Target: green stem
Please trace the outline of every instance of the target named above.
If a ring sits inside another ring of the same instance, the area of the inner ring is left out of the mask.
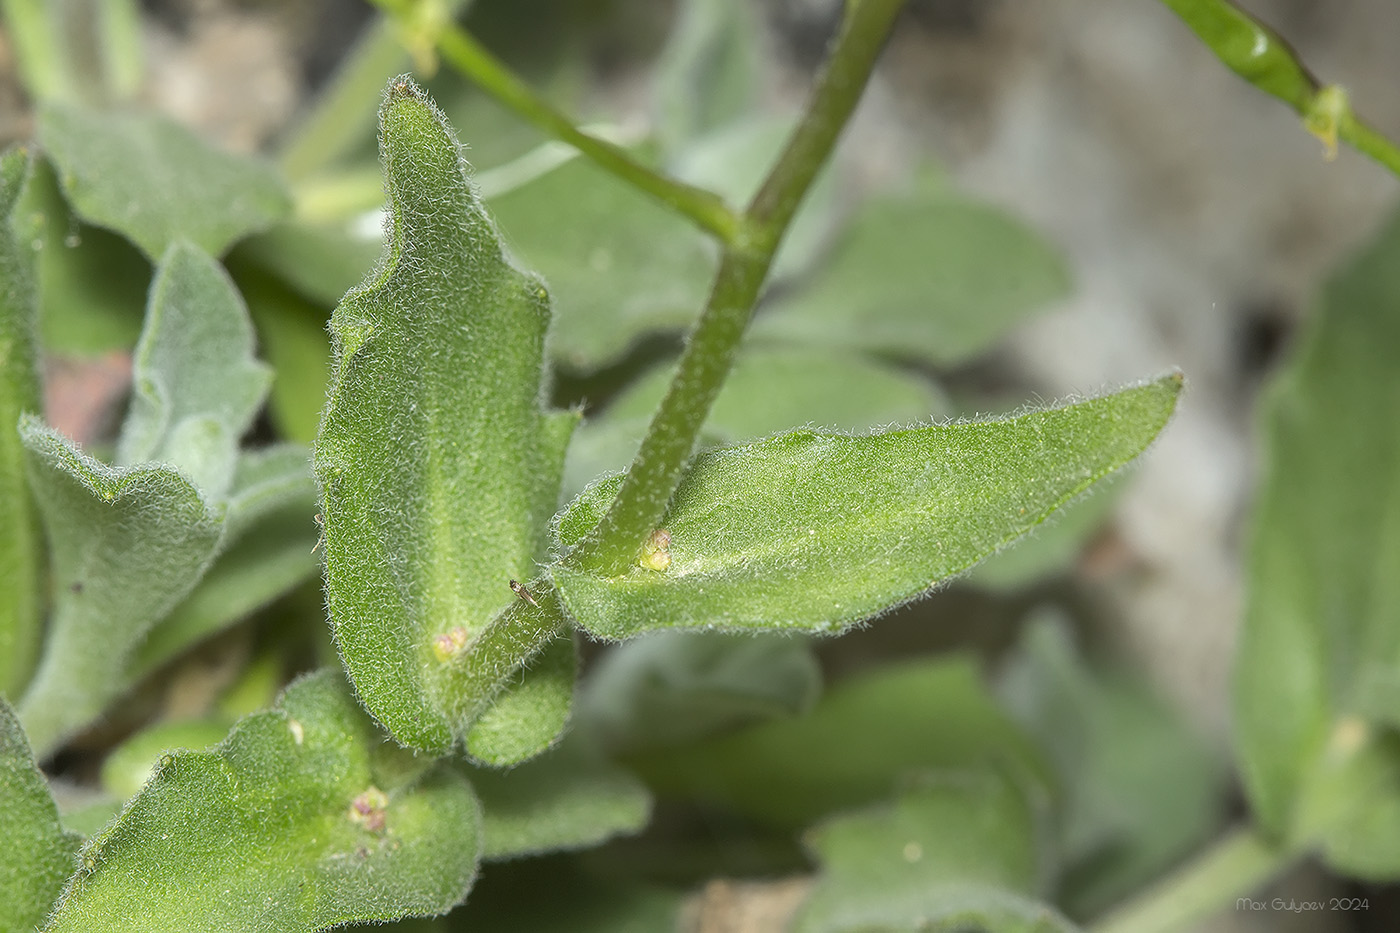
[[[1273,847],[1261,839],[1252,827],[1246,826],[1232,831],[1183,868],[1159,882],[1144,893],[1088,927],[1090,933],[1170,933],[1192,929],[1203,920],[1232,906],[1239,908],[1242,902],[1300,857],[1297,853]]]
[[[639,161],[622,147],[578,129],[573,121],[532,90],[529,86],[464,30],[451,22],[438,27],[434,37],[437,49],[446,61],[505,106],[551,135],[573,146],[599,165],[687,217],[723,242],[732,243],[739,234],[739,219],[718,195],[660,174]],[[398,17],[408,17],[412,7],[404,0],[371,0],[380,8]]]
[[[726,246],[707,306],[690,335],[676,373],[607,515],[570,557],[580,565],[597,572],[621,573],[635,561],[640,545],[660,523],[692,452],[697,436],[730,369],[749,318],[782,237],[800,201],[828,156],[860,97],[903,0],[850,0],[839,34],[813,90],[803,118],[745,214],[739,236]]]
[[[1330,153],[1339,138],[1400,176],[1400,148],[1353,114],[1345,94],[1336,86],[1324,86],[1303,64],[1293,49],[1272,29],[1226,0],[1161,0],[1185,22],[1225,65],[1250,83],[1291,106],[1304,120],[1305,126],[1328,145]]]

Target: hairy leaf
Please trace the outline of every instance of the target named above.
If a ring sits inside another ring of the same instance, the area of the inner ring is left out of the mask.
[[[0,590],[0,695],[15,697],[27,679],[37,655],[42,630],[44,554],[42,536],[24,470],[24,451],[17,428],[21,412],[38,413],[41,409],[36,328],[37,302],[33,256],[15,229],[14,209],[30,175],[32,160],[24,151],[11,149],[0,157],[0,567],[5,567],[6,583]]]
[[[454,706],[444,679],[447,663],[495,615],[517,598],[507,583],[533,577],[534,562],[545,549],[544,530],[556,505],[564,452],[576,415],[543,411],[540,374],[549,298],[539,280],[516,269],[504,256],[494,226],[474,194],[455,137],[424,94],[405,78],[391,83],[381,114],[381,135],[393,223],[383,264],[364,285],[348,294],[331,319],[336,358],[332,386],[318,438],[315,463],[325,522],[327,599],[337,645],[364,704],[402,743],[439,752],[449,748],[465,726],[446,711]]]
[[[155,261],[177,240],[187,239],[211,255],[220,255],[238,238],[270,226],[290,212],[291,200],[273,169],[258,162],[218,150],[167,118],[137,113],[92,110],[50,103],[39,110],[39,136],[44,148],[59,170],[59,179],[67,199],[83,219],[125,235]]]
[[[318,533],[314,524],[316,489],[310,471],[310,452],[298,445],[282,445],[241,454],[230,491],[224,538],[218,558],[191,593],[166,615],[139,646],[127,667],[127,677],[133,683],[197,643],[254,612],[313,576],[320,562],[313,552]]]
[[[506,772],[471,767],[467,772],[483,805],[484,859],[497,860],[595,846],[615,836],[637,832],[646,826],[650,813],[650,795],[635,777],[602,759],[577,741],[566,741],[546,754]]]
[[[1182,379],[1175,375],[1112,395],[1003,420],[916,428],[860,437],[800,432],[700,455],[675,494],[656,540],[664,545],[664,556],[643,554],[631,571],[612,578],[577,569],[566,559],[550,568],[568,612],[589,633],[616,640],[659,628],[779,629],[834,632],[915,597],[1022,535],[1101,478],[1139,455],[1164,426],[1174,407]],[[572,503],[555,524],[559,546],[567,550],[596,524],[614,495],[619,478],[596,485]]]
[[[808,834],[808,843],[824,865],[817,885],[794,926],[795,933],[831,933],[873,930],[915,933],[932,929],[974,929],[997,933],[1069,933],[1074,925],[1034,898],[1043,888],[1040,829],[1034,804],[1017,783],[989,769],[929,775],[888,804],[828,820]]]
[[[36,929],[52,909],[66,881],[77,866],[76,854],[82,839],[76,834],[65,832],[60,825],[57,810],[44,778],[36,765],[20,723],[8,703],[0,697],[0,798],[3,802],[5,816],[0,822],[0,928],[18,933]]]
[[[793,291],[755,323],[755,333],[863,349],[942,364],[955,363],[985,351],[1010,328],[1067,291],[1068,277],[1062,260],[1044,241],[1014,220],[988,206],[935,191],[910,197],[881,196],[865,205],[835,249],[803,289]]]
[[[463,900],[474,878],[481,836],[479,808],[469,784],[447,766],[430,764],[386,743],[347,690],[338,672],[322,672],[292,684],[274,709],[248,716],[211,752],[177,752],[164,757],[151,780],[114,823],[84,849],[82,869],[64,895],[47,933],[122,931],[308,931],[345,923],[444,913]]]
[[[552,746],[559,738],[567,726],[572,709],[574,688],[579,663],[576,644],[571,636],[558,638],[542,649],[524,671],[521,680],[505,688],[495,699],[493,704],[471,727],[466,736],[466,750],[474,760],[496,767],[507,767],[534,757]]]
[[[584,159],[574,159],[535,180],[491,200],[491,207],[511,248],[547,279],[557,304],[551,351],[558,359],[575,369],[594,369],[617,359],[639,336],[660,330],[678,331],[691,323],[702,304],[716,264],[712,242],[675,213]]]
[[[255,358],[252,326],[241,298],[221,266],[198,248],[178,239],[165,252],[152,285],[146,321],[133,363],[133,400],[119,440],[116,462],[120,466],[153,461],[176,466],[210,501],[222,501],[232,481],[239,441],[259,409],[270,382],[270,369]]]
[[[88,456],[33,417],[25,416],[19,428],[27,449],[30,479],[50,541],[54,606],[41,663],[20,705],[21,718],[40,757],[52,751],[56,744],[99,713],[125,684],[123,673],[127,658],[149,629],[189,592],[215,555],[221,538],[223,517],[180,473],[163,466],[110,467]]]
[[[732,733],[674,749],[655,749],[630,757],[629,762],[658,794],[687,797],[730,808],[763,823],[798,828],[836,810],[886,798],[903,778],[933,769],[977,767],[990,762],[1013,762],[1016,768],[1049,784],[1048,771],[1031,742],[994,703],[981,681],[976,665],[964,657],[920,660],[874,670],[834,686],[805,717],[764,722]]]
[[[1393,413],[1400,409],[1400,377],[1391,352],[1400,340],[1400,223],[1386,227],[1376,243],[1327,285],[1320,312],[1297,346],[1297,354],[1271,390],[1264,412],[1268,462],[1256,512],[1248,575],[1248,605],[1235,683],[1237,747],[1245,785],[1258,820],[1273,834],[1322,845],[1331,865],[1348,874],[1389,878],[1400,872],[1400,752],[1392,732],[1400,722],[1400,549],[1400,438]]]
[[[950,407],[930,381],[851,353],[804,348],[759,346],[742,352],[711,410],[704,431],[705,439],[733,444],[806,425],[861,433],[875,426],[912,422],[948,414]],[[578,492],[604,472],[625,467],[631,460],[671,379],[673,364],[651,369],[614,400],[600,417],[585,423],[575,436],[566,466],[566,489]]]

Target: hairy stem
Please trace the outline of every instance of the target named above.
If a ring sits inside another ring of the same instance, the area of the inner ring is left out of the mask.
[[[810,97],[804,116],[743,217],[739,235],[725,247],[708,303],[690,334],[675,375],[608,514],[570,557],[582,566],[598,572],[621,573],[636,559],[638,548],[661,521],[712,404],[729,373],[741,339],[779,243],[797,207],[830,152],[860,98],[903,0],[851,0],[832,49]]]
[[[1339,86],[1322,84],[1303,64],[1293,49],[1272,29],[1226,0],[1161,0],[1187,24],[1225,65],[1250,83],[1288,104],[1303,118],[1305,127],[1324,141],[1331,155],[1339,138],[1400,176],[1400,148],[1354,115],[1345,93]]]
[[[1089,927],[1090,933],[1171,933],[1192,929],[1202,920],[1232,906],[1240,907],[1241,903],[1298,858],[1298,854],[1271,846],[1259,837],[1253,827],[1245,826],[1232,831],[1175,873],[1165,878],[1131,901],[1121,906]]]
[[[549,134],[573,146],[601,167],[661,201],[725,243],[733,243],[739,232],[739,219],[718,195],[666,176],[641,163],[621,146],[580,130],[572,120],[551,105],[467,32],[450,22],[437,25],[433,39],[442,58],[505,106]],[[398,17],[408,16],[412,6],[404,0],[371,0],[380,8]]]

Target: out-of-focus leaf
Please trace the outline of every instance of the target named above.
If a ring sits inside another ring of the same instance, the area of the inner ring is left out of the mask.
[[[996,706],[984,687],[975,664],[963,657],[911,662],[866,673],[834,686],[806,716],[761,723],[731,734],[673,749],[655,749],[628,760],[658,794],[687,797],[727,807],[761,822],[800,828],[833,811],[886,798],[903,778],[933,769],[974,767],[990,762],[1011,762],[1022,771],[1048,782],[1048,770],[1028,737]]]
[[[715,246],[685,219],[584,159],[574,159],[537,179],[492,200],[491,208],[511,249],[548,281],[557,306],[550,353],[574,369],[595,369],[618,358],[638,338],[650,332],[680,330],[691,323],[703,305],[716,262]]]
[[[923,193],[911,197],[879,196],[863,206],[830,257],[801,289],[794,289],[754,323],[755,334],[859,348],[898,357],[924,360],[945,366],[980,354],[1027,316],[1068,292],[1068,276],[1063,260],[1043,239],[996,209],[945,193]]]
[[[1224,764],[1188,726],[1139,681],[1122,672],[1092,670],[1076,655],[1067,631],[1052,616],[1033,621],[1020,648],[1000,677],[1000,692],[1015,717],[1039,740],[1058,771],[1065,795],[1062,827],[1064,872],[1059,902],[1074,915],[1093,916],[1160,875],[1220,829],[1225,776]]]
[[[677,746],[766,719],[800,715],[808,711],[820,695],[822,681],[819,663],[804,638],[778,635],[733,635],[711,632],[659,632],[624,643],[610,651],[591,670],[581,695],[578,726],[613,752],[636,753],[651,748]]]
[[[252,267],[271,275],[304,299],[319,306],[332,307],[352,288],[363,280],[383,253],[384,243],[380,235],[367,236],[348,224],[315,224],[296,220],[283,223],[242,240],[229,257],[230,266],[241,270]]]
[[[4,818],[0,822],[0,929],[26,932],[37,928],[51,910],[69,876],[77,867],[75,856],[82,839],[76,834],[67,832],[60,825],[57,809],[44,778],[36,765],[21,725],[8,703],[0,697],[0,800],[4,800]]]
[[[930,381],[856,355],[816,349],[758,346],[741,354],[712,408],[702,438],[709,443],[738,443],[806,425],[862,433],[875,426],[914,422],[948,414],[948,405]],[[576,493],[605,472],[624,468],[632,459],[672,376],[672,365],[662,365],[646,373],[609,405],[601,417],[585,423],[575,436],[566,465],[566,490]]]
[[[282,436],[300,443],[311,443],[315,438],[330,376],[331,352],[330,339],[326,327],[329,304],[323,307],[310,302],[261,269],[249,266],[238,269],[235,274],[248,303],[249,312],[257,328],[261,351],[273,368],[275,375],[268,401],[269,414]]]
[[[313,551],[318,533],[314,524],[316,488],[310,471],[310,452],[298,445],[284,445],[245,453],[240,457],[230,494],[224,539],[220,554],[196,588],[153,628],[127,664],[127,678],[134,683],[197,643],[256,611],[311,577],[320,564]]]
[[[503,690],[495,699],[492,705],[468,731],[465,744],[469,755],[477,761],[496,767],[508,767],[542,753],[557,741],[566,727],[572,710],[574,689],[578,667],[578,653],[572,636],[556,639],[533,659],[521,680]]]
[[[213,256],[221,255],[233,242],[254,231],[265,229],[288,214],[292,201],[272,168],[254,160],[220,151],[161,115],[92,110],[52,103],[41,108],[38,127],[41,144],[58,169],[59,180],[68,201],[84,220],[116,231],[131,240],[155,261],[176,241],[185,238]]]
[[[670,153],[697,137],[736,120],[753,110],[759,89],[764,50],[762,46],[763,27],[758,8],[745,0],[687,0],[678,6],[673,32],[660,57],[655,84],[657,135]]]
[[[38,255],[40,326],[43,345],[48,352],[90,356],[113,350],[130,351],[139,337],[152,269],[151,262],[127,240],[107,230],[81,223],[64,201],[51,165],[43,159],[36,161],[35,170],[15,216]]]
[[[165,752],[179,749],[202,750],[221,743],[234,723],[223,717],[203,719],[180,720],[157,723],[131,736],[109,754],[102,764],[101,779],[104,789],[118,799],[125,800],[139,792],[154,774]]]
[[[582,870],[572,858],[556,857],[487,864],[467,905],[449,916],[446,927],[455,933],[476,933],[485,929],[497,933],[657,933],[677,930],[682,903],[681,893],[596,877]]]
[[[1017,783],[990,769],[931,775],[898,795],[893,803],[830,819],[807,834],[808,843],[824,866],[819,881],[793,928],[798,933],[852,933],[877,930],[886,933],[973,929],[990,933],[1067,933],[1075,927],[1051,908],[1034,900],[1045,884],[1036,804]]]
[[[40,667],[21,704],[21,716],[40,755],[92,718],[127,685],[126,665],[151,628],[192,590],[224,542],[226,518],[252,508],[227,500],[237,463],[237,441],[254,417],[266,388],[267,372],[253,357],[251,326],[236,291],[216,262],[192,245],[177,243],[168,250],[158,272],[136,360],[136,399],[119,443],[119,466],[112,467],[90,458],[34,417],[21,422],[31,480],[49,538],[53,566],[54,610]],[[276,495],[264,488],[249,501]]]
[[[337,645],[363,702],[401,743],[444,752],[469,725],[448,711],[460,707],[447,679],[450,660],[500,611],[517,598],[508,586],[510,578],[529,579],[546,546],[546,526],[556,506],[565,449],[577,415],[544,412],[541,397],[543,343],[549,315],[547,294],[540,281],[512,267],[465,173],[459,144],[435,108],[407,78],[392,82],[380,116],[393,221],[388,253],[375,275],[347,296],[331,317],[336,358],[332,387],[315,449],[325,523],[327,600]]]
[[[34,262],[27,245],[21,242],[13,224],[16,205],[31,173],[32,158],[24,151],[12,149],[0,157],[0,567],[5,567],[6,584],[0,588],[0,695],[15,697],[26,681],[36,658],[42,632],[44,553],[41,529],[25,476],[24,451],[17,429],[20,414],[40,412],[42,405],[38,375],[37,309]]]
[[[541,756],[507,772],[471,767],[466,771],[483,805],[484,860],[498,860],[594,846],[615,836],[637,832],[646,826],[650,813],[650,796],[640,782],[622,769],[603,760],[577,740],[568,740]]]
[[[139,466],[117,469],[90,458],[36,419],[25,415],[19,427],[27,449],[30,480],[50,542],[54,605],[42,659],[20,705],[20,714],[37,753],[43,758],[64,738],[95,716],[125,685],[123,670],[128,657],[149,629],[189,592],[212,560],[219,545],[224,517],[181,474],[166,466]]]
[[[612,578],[576,568],[566,558],[550,569],[567,610],[580,626],[601,638],[620,639],[661,628],[778,629],[832,633],[915,597],[1029,531],[1058,508],[1141,453],[1165,425],[1181,388],[1181,376],[1174,375],[1112,395],[1004,420],[916,428],[860,437],[800,432],[700,455],[675,493],[661,530],[665,559],[641,560],[628,572]],[[556,522],[557,541],[564,551],[578,542],[604,515],[621,478],[596,484],[572,503]]]
[[[1256,513],[1248,574],[1248,603],[1235,683],[1236,736],[1241,772],[1256,816],[1269,833],[1298,845],[1320,845],[1330,866],[1346,874],[1389,879],[1400,873],[1400,752],[1393,733],[1400,719],[1400,581],[1400,437],[1393,414],[1400,409],[1400,376],[1392,352],[1400,342],[1400,222],[1392,222],[1371,247],[1327,284],[1320,309],[1268,397],[1264,411],[1267,464]]]
[[[233,479],[239,441],[260,408],[270,382],[271,370],[255,358],[253,329],[246,310],[231,280],[216,261],[185,241],[175,241],[165,253],[152,286],[146,323],[133,360],[133,397],[117,448],[117,466],[157,461],[175,466],[211,501],[222,501]]]
[[[468,783],[450,767],[428,763],[386,742],[349,693],[338,672],[322,672],[291,685],[275,709],[247,716],[213,751],[165,755],[150,781],[116,821],[83,851],[83,867],[63,896],[48,933],[171,930],[244,931],[252,924],[265,931],[306,931],[345,923],[444,913],[462,900],[473,882],[481,839],[479,807]]]
[[[796,117],[781,118],[766,114],[755,114],[689,142],[675,157],[670,169],[679,179],[717,193],[739,209],[746,206],[773,165],[796,124]],[[838,161],[834,161],[822,171],[808,191],[784,235],[770,272],[770,282],[780,282],[807,271],[834,235],[843,206]]]

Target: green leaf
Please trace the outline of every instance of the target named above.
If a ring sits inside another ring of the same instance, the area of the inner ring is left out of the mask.
[[[498,860],[595,846],[615,836],[638,832],[646,826],[650,815],[650,795],[638,780],[625,771],[603,760],[580,742],[569,740],[535,759],[507,772],[471,767],[466,771],[481,801],[484,815],[484,860]]]
[[[35,762],[20,723],[8,703],[0,697],[0,797],[4,802],[4,819],[0,821],[0,928],[17,932],[37,929],[51,910],[70,874],[77,868],[76,855],[81,839],[77,834],[65,832],[59,822],[58,813],[45,780]]]
[[[948,366],[983,352],[1030,314],[1066,294],[1069,282],[1063,260],[1049,245],[1018,222],[987,205],[940,192],[923,192],[911,197],[879,196],[864,205],[833,253],[804,286],[778,302],[755,322],[754,334],[856,348]]]
[[[732,635],[715,632],[659,632],[620,644],[599,659],[591,669],[580,699],[578,726],[614,752],[635,753],[653,748],[678,746],[766,719],[795,716],[808,712],[821,694],[822,678],[819,664],[806,639],[780,635]]]
[[[761,77],[763,24],[756,8],[745,0],[685,0],[679,7],[671,36],[659,59],[660,66],[655,81],[657,132],[664,146],[672,152],[695,138],[744,116],[754,108]]]
[[[335,348],[333,383],[317,441],[315,462],[325,522],[327,599],[338,648],[364,703],[402,744],[444,752],[467,725],[448,712],[457,705],[445,678],[451,655],[516,598],[507,584],[512,578],[528,580],[546,548],[547,522],[556,506],[565,447],[577,415],[543,411],[541,373],[549,297],[540,282],[511,265],[465,173],[459,144],[436,110],[409,80],[392,82],[381,113],[382,141],[393,220],[388,251],[378,271],[335,310],[331,323]]]
[[[39,110],[38,129],[43,148],[59,169],[60,184],[75,211],[85,220],[125,235],[153,260],[162,256],[173,242],[185,238],[213,256],[221,255],[232,243],[254,231],[265,229],[290,212],[291,200],[274,170],[260,162],[220,151],[177,124],[161,116],[131,112],[90,110],[52,103]]]
[[[1391,686],[1400,681],[1400,588],[1394,568],[1400,565],[1400,436],[1395,432],[1394,412],[1400,409],[1400,377],[1391,352],[1400,340],[1400,220],[1324,288],[1322,306],[1268,396],[1263,413],[1268,464],[1257,504],[1248,573],[1248,600],[1235,684],[1236,730],[1241,771],[1254,812],[1268,832],[1297,844],[1320,843],[1332,867],[1349,874],[1388,879],[1400,872],[1400,754],[1391,732],[1400,722],[1400,705]]]
[[[538,653],[526,669],[522,680],[504,689],[495,699],[494,703],[471,727],[466,736],[466,750],[474,760],[496,767],[508,767],[542,753],[557,741],[567,726],[571,711],[579,661],[573,637],[557,638]]]
[[[203,750],[221,743],[233,724],[229,717],[159,722],[132,735],[113,750],[102,763],[101,780],[104,790],[120,800],[126,800],[139,792],[156,772],[166,752],[178,749]]]
[[[702,306],[716,265],[715,245],[677,214],[581,157],[492,200],[491,208],[511,249],[547,279],[556,302],[556,319],[550,351],[570,368],[593,370],[619,358],[636,339],[650,332],[682,329],[691,323]]]
[[[673,498],[664,522],[665,556],[612,578],[577,569],[566,558],[549,569],[568,611],[581,627],[603,639],[621,639],[659,628],[776,629],[835,632],[921,594],[1022,535],[1101,478],[1135,458],[1161,430],[1174,408],[1182,377],[1175,375],[1112,395],[1005,420],[932,426],[858,437],[804,431],[699,456]],[[569,549],[598,522],[614,494],[620,478],[597,484],[572,503],[555,524],[559,547]]]
[[[231,280],[216,261],[185,241],[175,241],[164,254],[152,284],[146,322],[133,362],[133,397],[117,448],[117,466],[159,461],[176,467],[211,501],[222,501],[233,478],[239,441],[258,411],[270,383],[270,369],[255,358],[253,330],[246,309]]]
[[[7,585],[0,587],[0,695],[15,696],[27,680],[35,660],[42,633],[44,554],[41,530],[24,471],[24,450],[16,427],[22,412],[39,413],[42,405],[38,368],[39,353],[36,330],[38,303],[33,256],[15,229],[15,209],[31,173],[32,159],[25,151],[12,149],[0,157],[0,567],[6,568]]]
[[[239,286],[247,300],[250,315],[256,325],[262,354],[273,367],[275,376],[268,399],[268,412],[280,435],[294,441],[309,444],[315,440],[330,374],[331,350],[327,325],[330,303],[323,307],[306,300],[275,278],[256,268],[245,268],[234,271]]]
[[[1048,784],[1048,772],[1035,747],[989,697],[975,664],[963,656],[909,662],[865,673],[834,686],[805,717],[760,723],[737,732],[674,749],[655,749],[629,759],[629,763],[658,794],[688,797],[726,807],[764,823],[797,828],[833,811],[872,802],[888,796],[902,778],[934,769],[976,767],[992,761],[1007,762]]]
[[[873,425],[907,423],[948,414],[949,404],[929,381],[879,362],[848,353],[806,348],[758,346],[742,352],[710,412],[703,434],[710,443],[737,443],[811,424],[842,431],[865,432]],[[605,472],[625,467],[635,454],[653,413],[669,386],[674,364],[665,364],[650,370],[617,397],[600,417],[586,422],[575,435],[566,466],[565,489],[577,492]]]
[[[310,452],[298,445],[283,445],[242,454],[234,475],[220,555],[192,592],[161,620],[143,641],[127,666],[127,678],[133,684],[199,642],[246,617],[310,578],[320,565],[313,551],[318,536],[314,523],[316,488],[310,471]]]
[[[149,629],[189,592],[212,560],[221,540],[223,517],[180,473],[163,466],[110,467],[82,453],[70,442],[29,415],[19,425],[27,449],[30,480],[50,542],[54,604],[42,660],[19,709],[37,753],[43,757],[72,732],[97,715],[124,686],[123,665]]]
[[[211,752],[179,752],[163,758],[154,776],[116,821],[83,851],[83,867],[62,899],[47,933],[122,931],[305,931],[351,922],[445,913],[465,897],[474,877],[481,838],[479,808],[468,782],[448,767],[425,762],[385,741],[348,692],[338,672],[321,672],[290,685],[276,708],[247,717]]]
[[[459,933],[477,933],[486,929],[495,933],[652,933],[681,930],[682,894],[612,879],[600,873],[589,873],[575,858],[555,857],[488,864],[467,905],[447,918],[445,929]]]
[[[38,256],[40,312],[40,328],[46,352],[90,356],[111,351],[129,352],[139,337],[151,274],[151,262],[127,240],[106,230],[80,223],[63,199],[51,164],[40,158],[16,214]]]
[[[990,933],[1062,933],[1075,929],[1071,923],[1033,897],[1043,889],[1040,831],[1035,805],[1015,782],[989,769],[930,775],[899,795],[893,803],[830,819],[807,834],[808,844],[824,865],[818,884],[796,920],[795,933],[837,933],[841,931],[909,931],[976,929]]]
[[[1050,575],[1068,572],[1094,536],[1108,521],[1118,501],[1118,494],[1123,486],[1110,480],[1094,489],[1092,494],[1073,503],[1011,547],[996,553],[973,569],[968,580],[974,585],[996,590],[1015,590],[1045,579]]]
[[[1021,645],[1000,676],[999,691],[1016,718],[1044,746],[1065,790],[1061,831],[1064,869],[1058,902],[1075,916],[1094,916],[1144,886],[1203,845],[1221,827],[1226,788],[1224,763],[1186,723],[1129,671],[1093,668],[1077,655],[1068,631],[1052,613],[1032,619]]]

